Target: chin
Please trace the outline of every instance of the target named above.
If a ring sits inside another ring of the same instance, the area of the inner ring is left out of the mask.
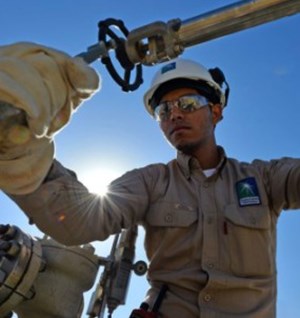
[[[180,151],[184,153],[188,154],[192,153],[195,148],[195,143],[182,138],[183,139],[179,139],[179,138],[175,140],[168,140],[171,145],[171,146]]]
[[[199,149],[199,143],[193,142],[179,142],[174,145],[173,143],[173,145],[176,149],[186,154],[191,155],[198,149]]]
[[[194,147],[192,146],[193,145],[180,143],[174,146],[174,147],[178,150],[184,153],[189,154],[193,152]]]

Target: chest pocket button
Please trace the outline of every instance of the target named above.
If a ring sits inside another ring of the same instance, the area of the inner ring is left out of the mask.
[[[172,223],[173,219],[173,216],[170,214],[166,214],[164,218],[167,223]]]

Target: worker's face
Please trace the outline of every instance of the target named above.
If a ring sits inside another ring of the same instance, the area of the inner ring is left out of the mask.
[[[183,112],[177,107],[173,107],[168,118],[160,122],[160,126],[167,140],[177,149],[189,154],[193,154],[200,147],[211,144],[215,144],[214,128],[216,124],[220,119],[222,115],[222,111],[221,106],[217,104],[203,107],[193,112]],[[199,94],[195,89],[189,88],[180,88],[169,92],[163,96],[161,102],[168,101],[173,101],[185,95]]]

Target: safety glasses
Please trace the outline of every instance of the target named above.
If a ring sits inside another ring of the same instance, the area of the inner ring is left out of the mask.
[[[172,111],[173,107],[177,107],[181,112],[186,113],[194,112],[199,109],[210,104],[210,103],[207,98],[201,95],[198,95],[195,94],[191,95],[186,95],[179,98],[175,100],[162,102],[154,108],[154,118],[158,121],[164,121],[169,119]]]

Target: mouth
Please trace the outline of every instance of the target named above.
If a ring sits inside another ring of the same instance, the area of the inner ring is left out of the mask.
[[[175,134],[180,133],[186,131],[190,129],[190,127],[186,125],[179,125],[177,126],[176,126],[170,129],[169,134],[171,136]]]

